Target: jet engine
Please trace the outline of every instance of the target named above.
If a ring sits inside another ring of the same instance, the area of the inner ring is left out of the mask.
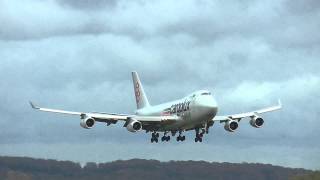
[[[94,126],[95,122],[96,121],[92,118],[90,117],[86,117],[88,118],[81,119],[80,124],[80,126],[86,129],[90,129]]]
[[[233,132],[239,127],[237,126],[239,126],[237,121],[233,120],[230,120],[226,122],[224,127],[226,131]]]
[[[253,116],[250,121],[250,125],[256,128],[258,128],[263,127],[261,126],[265,123],[264,122],[263,118],[262,118],[258,116]]]
[[[131,120],[126,127],[128,131],[132,132],[134,133],[139,131],[142,130],[142,123],[139,121],[135,120]]]

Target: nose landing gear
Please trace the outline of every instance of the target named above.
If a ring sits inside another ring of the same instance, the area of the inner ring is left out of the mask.
[[[196,137],[195,140],[195,142],[202,142],[202,138]]]
[[[202,142],[204,134],[206,133],[206,130],[205,129],[201,129],[201,133],[199,133],[199,128],[197,128],[196,130],[195,128],[196,133],[195,142]]]

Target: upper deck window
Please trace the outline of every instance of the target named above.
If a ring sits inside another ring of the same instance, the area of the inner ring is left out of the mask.
[[[201,95],[211,95],[211,93],[209,92],[203,92],[205,93],[201,93]]]

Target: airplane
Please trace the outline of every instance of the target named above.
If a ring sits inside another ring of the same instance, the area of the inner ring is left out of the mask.
[[[264,123],[264,119],[260,117],[261,114],[282,109],[282,105],[280,99],[277,105],[250,112],[221,116],[217,116],[218,110],[218,105],[213,95],[210,91],[204,90],[197,91],[183,98],[170,102],[158,105],[152,106],[149,102],[137,72],[132,72],[132,76],[136,103],[137,108],[134,114],[100,113],[96,112],[77,112],[45,108],[39,107],[30,101],[30,104],[32,108],[40,111],[79,116],[80,118],[80,126],[86,129],[92,129],[97,122],[107,123],[107,126],[115,124],[119,121],[125,122],[123,126],[130,132],[135,133],[143,130],[147,133],[151,132],[151,143],[158,143],[159,139],[159,132],[164,134],[163,135],[160,141],[167,142],[178,133],[179,134],[176,138],[177,141],[185,141],[186,137],[182,134],[186,131],[195,130],[195,142],[202,142],[204,134],[209,134],[209,128],[213,126],[215,122],[224,123],[224,129],[229,132],[235,132],[239,126],[239,121],[245,118],[249,119],[250,125],[256,128],[261,128]]]

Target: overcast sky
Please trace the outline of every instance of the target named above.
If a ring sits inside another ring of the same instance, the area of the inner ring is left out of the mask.
[[[0,0],[0,155],[25,156],[71,160],[79,162],[105,162],[120,159],[142,158],[163,160],[200,160],[224,162],[255,162],[313,169],[320,169],[320,133],[319,129],[320,105],[320,1],[316,0],[225,1],[193,0],[176,1],[166,0],[138,0],[132,1],[118,0]],[[164,144],[150,144],[150,134],[141,133],[133,134],[122,128],[122,123],[107,128],[105,124],[97,124],[95,128],[88,131],[79,127],[79,118],[33,111],[28,104],[29,99],[45,107],[63,108],[68,110],[131,113],[136,109],[130,72],[134,70],[138,70],[151,104],[156,104],[182,97],[196,90],[205,89],[212,91],[219,104],[219,115],[248,111],[275,104],[280,97],[283,102],[284,110],[264,115],[266,123],[263,129],[252,128],[247,121],[242,121],[237,133],[228,133],[223,128],[223,124],[216,123],[202,144],[194,144],[194,132],[187,133],[187,141],[180,143],[174,141]]]

